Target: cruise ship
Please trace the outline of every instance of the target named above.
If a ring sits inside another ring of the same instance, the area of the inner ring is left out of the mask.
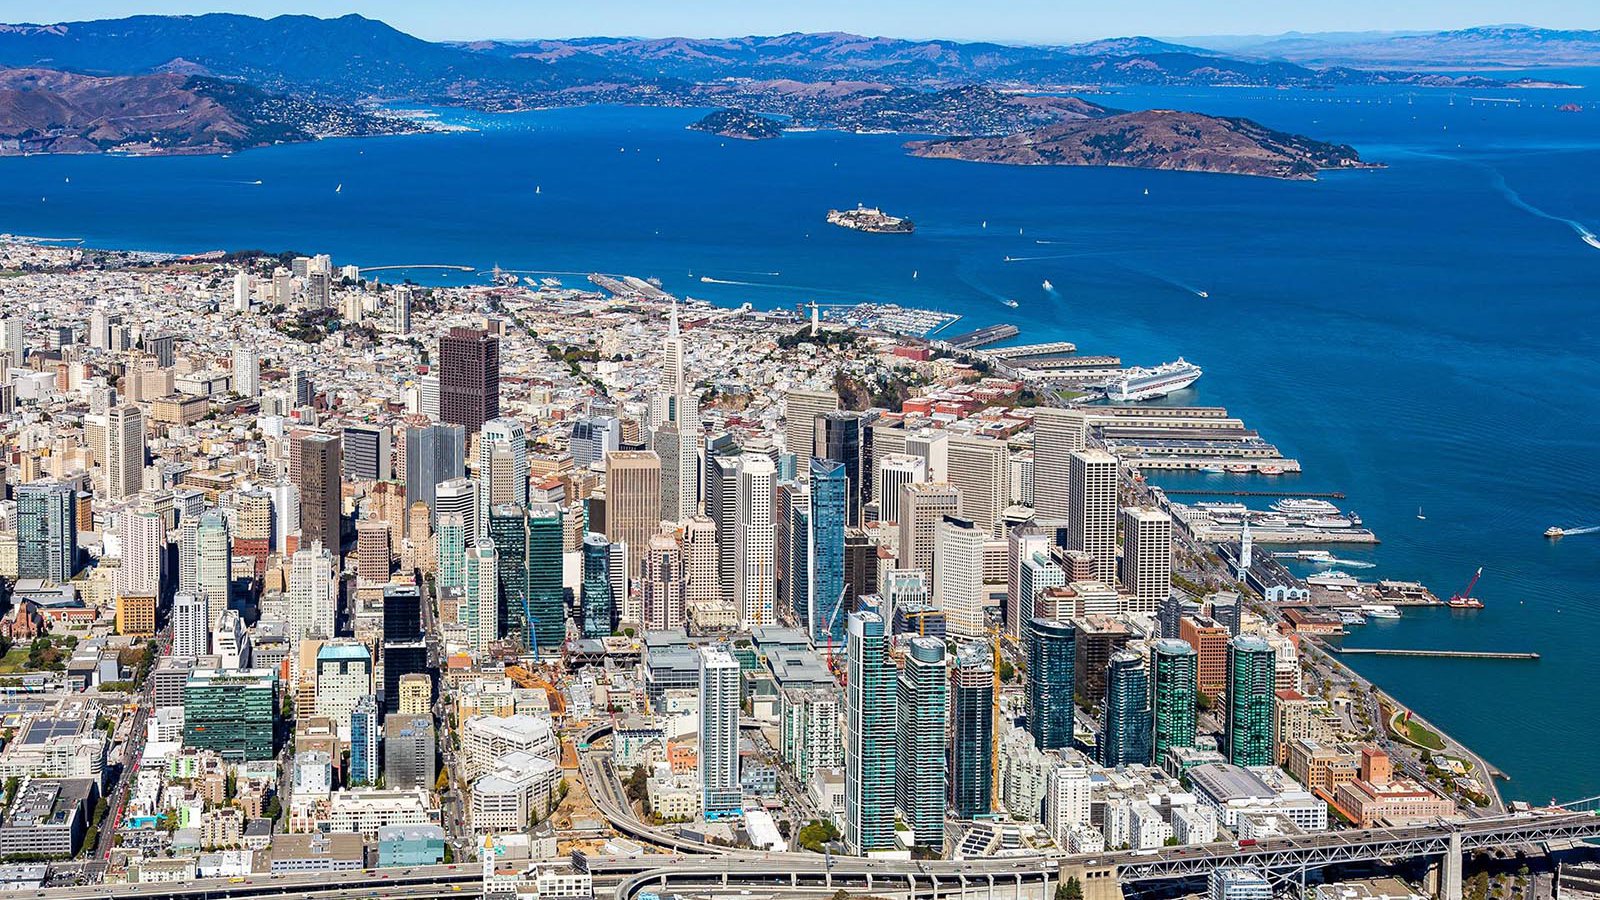
[[[1105,385],[1106,396],[1109,400],[1126,402],[1156,399],[1187,387],[1196,381],[1202,374],[1202,369],[1181,358],[1152,368],[1134,367],[1125,370],[1116,378]]]
[[[873,233],[913,233],[915,224],[909,219],[889,215],[877,208],[869,208],[860,205],[852,210],[829,209],[826,219],[828,223],[844,228]]]

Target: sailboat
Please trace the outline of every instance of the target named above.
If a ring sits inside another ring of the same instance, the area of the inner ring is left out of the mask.
[[[537,195],[541,194],[542,190],[541,186],[536,185],[535,194]]]
[[[1416,516],[1417,520],[1425,520],[1426,517],[1421,506],[1419,506]]]
[[[1144,197],[1145,196],[1149,196],[1149,192],[1148,188],[1145,188],[1143,192]]]
[[[981,222],[981,227],[985,229],[987,228],[987,221],[983,220],[982,224]]]
[[[912,277],[913,279],[917,279],[918,275],[918,271],[914,269]]]
[[[336,194],[342,193],[342,183],[340,183],[336,188]]]

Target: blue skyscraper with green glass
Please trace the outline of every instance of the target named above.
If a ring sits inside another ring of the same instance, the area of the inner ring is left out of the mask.
[[[525,508],[518,504],[496,504],[489,510],[488,535],[497,550],[501,601],[500,620],[504,633],[521,635],[525,647],[542,649],[558,648],[565,638],[565,616],[562,553],[564,526],[559,506],[541,502]]]
[[[1241,766],[1267,766],[1277,762],[1273,739],[1273,709],[1275,696],[1276,666],[1275,652],[1265,640],[1254,634],[1242,634],[1229,642],[1225,720],[1226,755],[1230,763]]]
[[[1152,721],[1151,717],[1148,673],[1144,657],[1134,651],[1122,650],[1111,655],[1107,669],[1104,702],[1102,706],[1102,727],[1098,749],[1101,764],[1108,767],[1149,764],[1151,760]]]
[[[601,534],[591,532],[585,535],[582,550],[582,577],[580,601],[583,636],[587,638],[605,637],[613,633],[616,622],[616,606],[610,572],[611,543]]]
[[[1167,750],[1172,747],[1191,747],[1195,744],[1197,709],[1197,653],[1188,642],[1174,638],[1158,640],[1151,649],[1150,661],[1153,725],[1153,761],[1158,765],[1162,764]]]
[[[943,640],[929,637],[915,637],[910,640],[903,667],[898,678],[896,699],[897,717],[896,741],[895,798],[900,815],[913,834],[915,845],[942,853],[947,792],[945,740],[946,735],[949,676],[946,649]]]
[[[844,465],[838,461],[813,458],[810,462],[809,563],[807,629],[814,644],[843,643],[846,624],[840,610],[845,587],[844,550],[849,483]]]
[[[1029,729],[1039,750],[1048,750],[1068,747],[1072,744],[1075,718],[1074,675],[1076,648],[1075,640],[1076,632],[1072,624],[1043,618],[1033,618],[1025,627],[1028,664],[1027,719]]]
[[[888,638],[883,618],[871,611],[849,614],[847,630],[848,683],[846,688],[845,781],[845,816],[844,841],[853,853],[861,855],[895,849],[894,819],[896,800],[896,668],[888,653]]]
[[[950,808],[957,817],[968,819],[987,815],[993,810],[992,757],[994,746],[994,672],[989,645],[979,642],[970,642],[959,646],[952,674],[951,702],[950,793]]]

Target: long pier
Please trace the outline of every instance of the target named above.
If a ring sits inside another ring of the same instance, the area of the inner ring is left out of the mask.
[[[1358,655],[1472,659],[1518,660],[1538,660],[1541,655],[1535,652],[1509,652],[1379,648],[1350,648],[1329,646],[1333,652],[1343,655]]]
[[[1279,497],[1290,497],[1336,499],[1346,499],[1346,494],[1342,492],[1273,491],[1269,490],[1234,490],[1168,489],[1162,488],[1163,493],[1172,496],[1192,495],[1197,496]]]

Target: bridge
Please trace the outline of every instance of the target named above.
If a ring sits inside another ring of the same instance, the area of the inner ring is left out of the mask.
[[[717,857],[675,857],[670,865],[638,872],[619,883],[613,900],[635,900],[640,891],[668,892],[734,886],[832,890],[839,888],[904,891],[910,896],[1008,888],[1021,900],[1023,884],[1040,886],[1037,896],[1046,900],[1064,873],[1100,874],[1123,883],[1202,878],[1220,866],[1249,865],[1259,867],[1280,883],[1299,881],[1309,871],[1338,864],[1439,857],[1442,861],[1440,896],[1446,900],[1460,900],[1462,893],[1462,859],[1465,852],[1508,845],[1565,843],[1600,837],[1600,815],[1566,812],[1530,814],[1397,828],[1336,831],[1276,838],[1247,846],[1229,843],[1080,855],[1029,854],[968,861],[910,861],[797,854],[753,854],[744,852]],[[597,859],[587,863],[592,874],[615,876],[649,863],[647,858],[626,860]]]

